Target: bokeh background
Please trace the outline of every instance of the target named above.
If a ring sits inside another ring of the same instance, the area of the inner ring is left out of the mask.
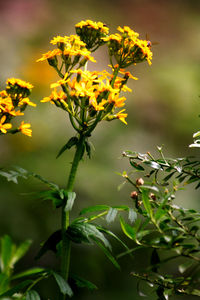
[[[32,139],[22,135],[17,135],[1,137],[0,146],[0,166],[9,167],[17,165],[41,175],[65,188],[73,151],[65,152],[59,159],[55,158],[59,150],[73,133],[66,115],[52,105],[40,103],[41,98],[50,94],[49,84],[57,80],[56,74],[46,62],[36,63],[41,54],[53,49],[49,43],[54,36],[75,34],[74,25],[80,21],[88,19],[105,22],[112,33],[116,32],[118,26],[129,26],[144,38],[148,35],[148,39],[159,44],[153,46],[153,63],[151,67],[145,62],[129,69],[140,80],[128,82],[133,92],[127,96],[128,127],[119,121],[101,124],[91,138],[95,148],[91,160],[86,159],[81,163],[76,183],[77,200],[72,215],[77,216],[80,210],[88,205],[99,204],[131,204],[130,195],[131,189],[128,185],[121,190],[116,189],[123,179],[115,173],[130,169],[122,154],[123,150],[134,150],[144,153],[149,151],[156,155],[156,145],[163,145],[166,156],[198,155],[198,150],[187,148],[192,141],[192,134],[200,129],[198,115],[200,111],[199,95],[200,69],[200,1],[196,0],[157,1],[153,0],[100,0],[72,0],[8,0],[0,2],[0,86],[2,90],[5,86],[5,82],[8,77],[16,77],[28,81],[34,85],[31,100],[37,104],[37,108],[28,108],[25,115],[26,121],[31,122],[33,131]],[[51,203],[39,200],[36,193],[45,188],[41,183],[33,179],[20,181],[18,185],[8,183],[2,178],[0,182],[0,235],[7,233],[18,243],[28,238],[34,241],[29,253],[17,268],[34,265],[34,257],[38,250],[39,244],[60,227],[59,220],[59,212],[53,209]],[[73,299],[87,300],[96,299],[141,299],[136,292],[136,283],[129,273],[149,260],[147,253],[140,253],[132,260],[125,258],[120,261],[122,268],[121,272],[115,269],[97,248],[79,245],[73,247],[72,270],[94,282],[99,288],[95,293],[79,290]],[[199,193],[189,190],[180,193],[177,200],[181,205],[199,209]],[[109,64],[106,47],[102,47],[95,55],[97,64],[90,63],[88,69],[104,70]],[[55,299],[56,288],[50,282],[40,288],[44,299]],[[45,258],[36,264],[46,266],[58,264],[50,252]],[[119,253],[123,250],[114,244],[114,253]],[[111,228],[121,234],[118,223]],[[147,299],[156,299],[155,294],[151,294]]]

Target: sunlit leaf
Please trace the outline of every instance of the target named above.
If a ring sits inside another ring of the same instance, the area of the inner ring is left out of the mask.
[[[40,300],[41,299],[38,293],[34,290],[31,290],[26,293],[26,298],[24,299],[29,300]]]

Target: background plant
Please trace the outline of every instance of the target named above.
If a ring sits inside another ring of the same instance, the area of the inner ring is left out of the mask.
[[[121,217],[120,221],[123,232],[134,242],[133,248],[118,256],[121,257],[130,253],[134,256],[135,252],[142,249],[147,249],[152,252],[148,259],[146,259],[146,267],[142,270],[133,270],[130,274],[138,279],[138,290],[140,295],[144,296],[141,282],[145,282],[151,286],[157,295],[157,299],[168,299],[174,295],[193,295],[200,296],[199,283],[200,251],[199,244],[200,240],[199,229],[200,213],[193,208],[187,209],[175,203],[176,193],[180,190],[184,189],[188,184],[193,184],[195,189],[200,188],[200,163],[198,159],[187,157],[174,159],[165,157],[161,147],[157,147],[159,154],[158,158],[153,157],[150,153],[144,154],[128,151],[124,152],[123,155],[129,162],[133,170],[129,173],[124,172],[122,175],[128,183],[132,185],[134,189],[131,194],[135,212],[135,219],[133,224],[129,224]],[[168,268],[172,261],[173,267],[173,271]]]

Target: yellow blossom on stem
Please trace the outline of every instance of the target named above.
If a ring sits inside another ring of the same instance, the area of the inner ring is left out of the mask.
[[[20,131],[24,134],[30,137],[32,136],[32,129],[30,129],[31,125],[28,123],[24,123],[24,121],[22,121],[18,129]]]
[[[12,124],[8,123],[5,123],[6,119],[6,118],[5,114],[0,120],[0,131],[5,134],[6,132],[7,134],[7,130],[12,128]]]

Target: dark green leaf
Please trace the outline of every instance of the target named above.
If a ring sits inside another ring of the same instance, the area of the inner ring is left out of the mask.
[[[120,269],[120,267],[117,261],[116,260],[107,248],[103,246],[104,245],[97,240],[95,240],[96,244],[102,249],[104,253],[113,264],[116,268]]]
[[[51,235],[43,245],[42,247],[36,256],[35,259],[39,259],[42,256],[49,250],[50,250],[56,253],[57,249],[56,248],[57,244],[60,242],[62,237],[61,236],[61,230],[58,230],[52,234]]]
[[[118,211],[116,208],[112,208],[112,206],[108,211],[107,215],[106,216],[106,221],[109,223],[113,222],[115,219],[117,215]]]
[[[65,281],[63,277],[58,274],[54,272],[52,273],[59,287],[62,294],[67,295],[70,297],[74,296],[73,295],[73,292],[71,288],[67,282]]]
[[[71,138],[70,138],[68,142],[61,148],[56,158],[57,158],[63,154],[63,152],[67,150],[68,149],[69,149],[74,146],[77,145],[78,139],[77,137],[73,137]]]
[[[139,164],[130,159],[130,163],[136,170],[140,171],[144,171],[144,168]]]
[[[67,202],[65,208],[65,212],[70,211],[72,209],[74,202],[74,201],[76,197],[76,193],[74,192],[67,192]]]
[[[163,181],[167,182],[176,172],[173,172],[171,173],[165,177],[164,176]]]
[[[38,293],[34,290],[31,290],[26,293],[26,298],[24,299],[29,300],[40,300],[41,299]]]
[[[14,287],[5,292],[6,293],[0,294],[0,298],[6,297],[10,297],[16,293],[20,292],[22,290],[29,285],[33,283],[33,281],[31,280],[25,280]]]
[[[88,288],[89,290],[93,290],[97,289],[97,286],[92,283],[89,281],[83,278],[76,275],[73,275],[71,276],[73,280],[74,280],[76,285],[81,288]]]

